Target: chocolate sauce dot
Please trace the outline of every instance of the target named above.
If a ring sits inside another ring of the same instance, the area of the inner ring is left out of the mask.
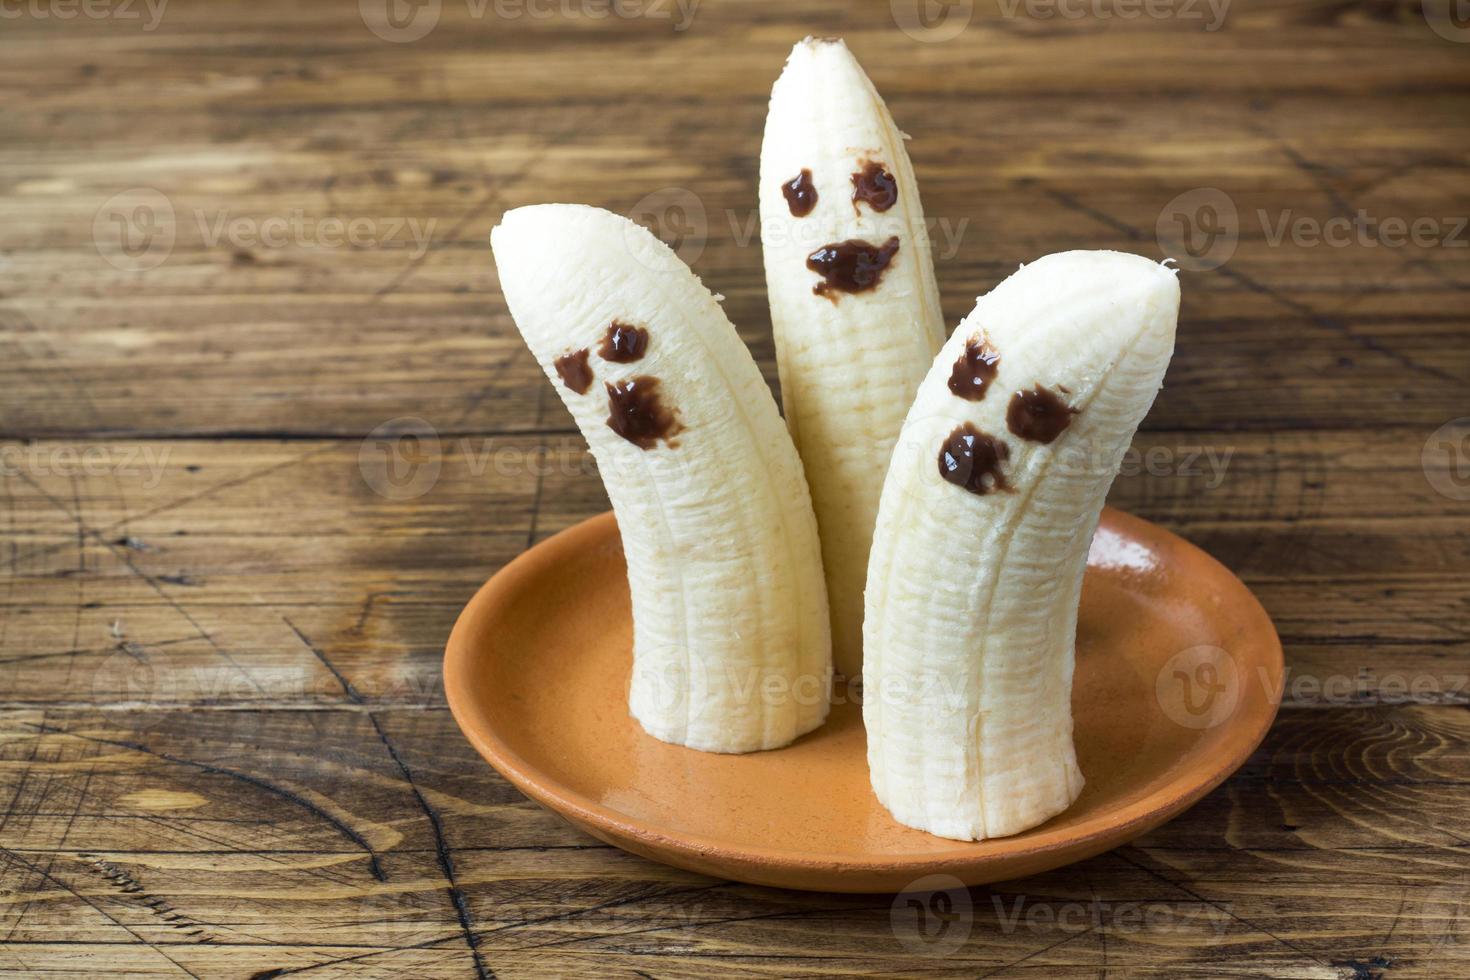
[[[1009,448],[1005,443],[978,430],[972,423],[966,422],[955,428],[941,447],[938,457],[938,468],[943,479],[972,493],[984,495],[993,491],[1011,491],[1001,466],[1009,459]]]
[[[955,362],[948,384],[952,393],[965,400],[978,401],[983,398],[990,383],[995,378],[998,371],[999,353],[979,333],[969,339],[960,357]]]
[[[811,170],[803,168],[796,177],[781,185],[782,192],[785,197],[791,214],[795,217],[803,217],[811,213],[817,203],[818,195],[812,181]]]
[[[647,349],[650,334],[646,328],[628,325],[619,321],[613,321],[608,328],[598,352],[603,359],[615,363],[631,363],[642,358]]]
[[[824,276],[824,281],[814,285],[813,292],[836,302],[834,291],[853,293],[871,290],[878,284],[886,268],[899,248],[899,239],[893,235],[880,247],[861,240],[851,239],[823,246],[810,254],[806,260],[807,268]]]
[[[555,359],[554,364],[555,370],[567,388],[578,394],[585,394],[590,388],[593,378],[589,362],[589,352],[585,347],[565,354]]]
[[[898,192],[896,180],[892,174],[887,171],[881,162],[865,162],[863,169],[850,175],[853,186],[852,198],[855,211],[859,203],[867,203],[875,212],[885,212],[897,202]]]
[[[684,428],[676,419],[673,409],[662,402],[659,379],[649,376],[637,376],[623,381],[606,383],[610,413],[606,424],[618,435],[644,450],[652,449],[661,438],[672,447],[671,437]]]
[[[1045,444],[1053,442],[1070,424],[1073,416],[1081,411],[1070,406],[1056,394],[1038,384],[1031,391],[1018,391],[1013,394],[1007,409],[1007,425],[1011,432],[1022,438]]]

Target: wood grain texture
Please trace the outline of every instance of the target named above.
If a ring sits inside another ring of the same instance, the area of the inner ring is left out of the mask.
[[[1432,434],[1470,411],[1470,182],[1470,46],[1434,34],[1416,3],[1231,2],[1217,31],[1204,3],[1126,19],[1113,2],[1045,18],[1046,5],[978,3],[967,27],[945,42],[915,40],[895,24],[906,4],[708,0],[643,16],[597,16],[598,4],[443,3],[435,29],[411,43],[375,37],[354,2],[169,4],[88,15],[48,0],[6,7],[0,46],[0,742],[0,973],[28,976],[940,976],[1132,976],[1449,977],[1470,974],[1470,831],[1463,802],[1470,779],[1470,492]],[[1279,625],[1290,669],[1280,722],[1246,767],[1189,813],[1126,848],[1032,879],[934,897],[805,895],[720,882],[648,863],[592,841],[526,801],[476,758],[445,709],[437,663],[454,615],[484,578],[529,545],[607,507],[594,465],[508,319],[485,241],[501,210],[547,199],[592,203],[653,222],[711,285],[774,382],[752,187],[766,96],[789,44],[805,34],[844,34],[906,130],[932,228],[947,321],[1023,261],[1069,247],[1180,254],[1174,203],[1229,202],[1228,261],[1215,271],[1185,271],[1179,354],[1110,501],[1194,540],[1247,580]],[[1324,243],[1311,233],[1333,219],[1347,237]],[[1428,230],[1400,244],[1393,219]]]

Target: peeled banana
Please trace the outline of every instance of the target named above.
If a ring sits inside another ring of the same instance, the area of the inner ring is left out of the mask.
[[[759,189],[762,247],[785,416],[805,468],[819,525],[831,613],[834,663],[838,672],[853,677],[861,671],[863,590],[881,482],[906,410],[944,336],[930,247],[915,179],[903,140],[880,96],[842,40],[808,38],[795,46],[772,92],[761,153]]]
[[[1032,828],[1069,807],[1084,786],[1074,750],[1070,705],[1077,613],[1086,558],[1105,496],[1135,430],[1154,400],[1172,353],[1180,297],[1175,271],[1141,257],[1109,251],[1073,251],[1050,255],[1020,269],[979,300],[933,361],[905,421],[882,490],[869,567],[864,630],[863,705],[871,783],[878,798],[900,823],[949,838],[971,841],[1010,835]]]
[[[634,663],[629,695],[630,711],[648,733],[661,740],[713,752],[745,752],[782,746],[821,724],[828,712],[831,669],[828,612],[815,519],[799,458],[759,370],[714,296],[665,244],[627,218],[584,205],[548,204],[511,210],[491,235],[503,292],[519,330],[589,443],[616,513],[627,563],[634,623]]]

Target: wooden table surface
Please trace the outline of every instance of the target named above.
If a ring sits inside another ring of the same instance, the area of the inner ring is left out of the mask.
[[[6,1],[0,12],[0,480],[0,974],[428,977],[793,975],[1447,977],[1470,975],[1470,441],[1470,30],[1417,3],[1236,0],[1216,15],[1199,0],[1015,0],[971,6],[793,0],[602,6],[595,0],[429,0],[384,18],[385,3]],[[1063,248],[1118,248],[1187,260],[1178,355],[1111,500],[1196,542],[1242,576],[1276,619],[1290,670],[1279,722],[1241,772],[1177,820],[1112,853],[1035,878],[933,898],[792,893],[706,879],[603,847],[527,801],[478,759],[446,711],[438,664],[454,616],[484,578],[531,544],[607,506],[579,436],[509,322],[485,238],[504,208],[553,199],[597,204],[653,223],[719,292],[770,380],[775,380],[752,188],[767,94],[791,43],[807,34],[844,34],[911,135],[949,323],[1020,262]]]

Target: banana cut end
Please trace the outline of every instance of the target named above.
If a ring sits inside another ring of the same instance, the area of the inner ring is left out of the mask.
[[[1109,305],[1135,324],[1140,334],[1174,330],[1180,301],[1178,270],[1168,264],[1131,253],[1109,250],[1071,250],[1047,255],[1030,263],[1021,264],[1018,270],[978,301],[977,310],[983,306],[990,310],[1035,307],[1036,298],[1060,290],[1079,293]]]
[[[659,242],[647,229],[622,216],[600,208],[580,204],[544,203],[514,208],[504,213],[499,224],[491,230],[491,243],[498,263],[504,258],[513,258],[518,250],[532,250],[538,253],[550,249],[574,251],[588,242],[604,248],[612,233],[624,236],[629,247],[638,246],[646,247]]]
[[[808,36],[794,45],[788,57],[782,77],[796,75],[806,77],[812,86],[838,86],[855,73],[860,74],[866,84],[866,76],[842,37],[822,37]]]

